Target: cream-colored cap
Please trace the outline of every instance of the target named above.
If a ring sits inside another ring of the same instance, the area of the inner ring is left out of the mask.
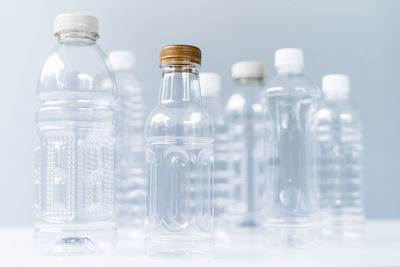
[[[239,61],[241,62],[237,62],[232,65],[231,74],[233,79],[252,78],[258,78],[262,79],[266,77],[267,75],[266,65],[264,63],[256,61]]]
[[[90,15],[77,13],[67,13],[58,15],[55,19],[54,26],[54,33],[56,34],[60,32],[67,31],[74,31],[90,33],[95,33],[97,36],[99,31],[98,21],[96,17]]]

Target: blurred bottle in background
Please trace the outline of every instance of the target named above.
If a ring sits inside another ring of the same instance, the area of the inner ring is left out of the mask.
[[[219,74],[208,72],[200,72],[200,82],[201,94],[204,108],[213,120],[215,128],[214,157],[214,221],[217,237],[224,238],[227,234],[227,228],[228,224],[227,217],[227,208],[230,201],[230,185],[231,173],[228,167],[229,157],[230,159],[229,150],[228,127],[225,115],[225,107],[220,97],[221,85],[221,80]]]
[[[39,142],[37,157],[37,195],[35,231],[35,241],[38,251],[49,254],[88,253],[109,250],[115,246],[117,239],[116,226],[114,220],[114,175],[116,114],[110,106],[116,95],[114,76],[108,65],[106,56],[96,43],[98,36],[98,22],[96,17],[80,14],[62,14],[55,18],[55,33],[58,43],[44,64],[38,85],[38,97],[41,103],[37,113],[37,131]]]
[[[213,176],[213,154],[214,128],[212,120],[202,107],[198,69],[201,63],[201,51],[197,47],[186,45],[172,45],[161,48],[160,61],[162,72],[159,102],[147,119],[145,130],[146,142],[147,200],[147,212],[145,224],[147,255],[165,257],[206,256],[211,253],[213,242],[213,200],[212,196]]]
[[[263,85],[263,81],[266,76],[266,67],[263,63],[254,61],[244,61],[235,63],[232,67],[232,78],[234,79],[236,86],[232,95],[229,99],[226,106],[226,119],[229,127],[230,157],[230,168],[232,172],[231,185],[231,193],[232,205],[229,206],[229,212],[230,220],[236,230],[245,230],[259,228],[261,221],[261,198],[264,184],[263,163],[264,148],[263,141],[264,131],[263,122],[263,111],[259,96]]]
[[[117,98],[114,102],[114,108],[117,112],[118,116],[118,120],[116,146],[116,207],[117,221],[121,230],[125,230],[131,234],[138,234],[142,233],[145,214],[145,204],[146,184],[145,177],[144,134],[145,106],[144,93],[141,85],[134,70],[135,62],[135,55],[130,51],[118,50],[120,51],[112,51],[109,55],[109,61],[115,73],[117,84]]]
[[[317,107],[317,102],[321,94],[319,89],[310,83],[303,73],[303,54],[301,50],[293,48],[278,49],[275,54],[275,66],[278,73],[273,79],[268,82],[263,93],[263,103],[265,107],[267,124],[266,131],[266,147],[270,150],[266,154],[265,162],[267,167],[265,193],[265,206],[266,224],[268,232],[271,236],[269,238],[275,245],[287,247],[301,247],[312,246],[318,242],[320,229],[319,199],[317,178],[315,174],[315,138],[312,123]]]
[[[350,91],[350,84],[347,76],[338,74],[324,76],[322,82],[322,88],[324,95],[324,100],[320,103],[316,118],[317,140],[317,155],[318,161],[317,170],[320,186],[321,207],[324,237],[330,240],[341,240],[343,237],[351,239],[361,237],[363,231],[364,213],[363,203],[362,178],[362,153],[363,149],[362,138],[361,121],[358,114],[350,104],[348,99],[348,95]]]

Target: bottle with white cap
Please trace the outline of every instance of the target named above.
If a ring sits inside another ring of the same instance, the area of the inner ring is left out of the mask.
[[[116,76],[118,94],[117,99],[114,103],[114,107],[118,114],[118,121],[116,147],[117,156],[116,167],[116,213],[120,232],[123,230],[131,235],[136,235],[141,233],[143,228],[145,213],[145,204],[146,184],[144,172],[145,167],[144,152],[144,130],[145,110],[144,93],[140,82],[134,69],[135,63],[135,55],[130,50],[117,50],[111,52],[108,58]]]
[[[35,238],[36,247],[40,252],[48,254],[79,254],[111,250],[116,244],[117,236],[114,218],[114,176],[116,115],[111,106],[116,94],[116,86],[113,73],[107,62],[106,56],[96,43],[98,36],[98,22],[96,17],[87,14],[61,14],[55,18],[55,36],[58,41],[57,45],[44,64],[38,84],[38,97],[40,104],[37,114],[37,131],[39,143],[37,154],[37,177],[36,181],[37,197],[36,205]]]
[[[346,75],[336,74],[323,76],[322,87],[324,98],[320,104],[316,115],[317,145],[317,157],[318,161],[317,170],[320,186],[321,209],[323,226],[323,233],[325,238],[329,240],[341,240],[344,238],[358,238],[362,236],[364,220],[362,166],[362,150],[363,152],[361,121],[358,114],[348,101],[348,96],[350,89],[349,79]]]
[[[266,113],[266,147],[270,150],[265,152],[266,182],[264,195],[265,201],[264,205],[266,218],[265,222],[267,231],[271,235],[269,239],[274,245],[288,247],[307,247],[318,243],[320,230],[319,201],[317,178],[315,174],[315,150],[314,146],[315,140],[312,122],[317,108],[317,103],[321,93],[303,74],[303,51],[295,48],[278,49],[275,54],[275,66],[278,74],[267,83],[262,95],[263,102]]]
[[[230,163],[230,167],[232,171],[231,188],[231,198],[233,203],[229,208],[229,212],[230,220],[233,224],[233,230],[241,230],[246,232],[256,229],[260,229],[261,217],[261,198],[264,181],[263,168],[263,154],[264,150],[263,141],[264,132],[263,123],[263,112],[259,97],[266,75],[266,67],[262,62],[252,61],[241,61],[232,65],[232,77],[236,85],[234,92],[229,99],[226,106],[226,111],[227,121],[229,125],[230,149],[231,158]]]
[[[220,96],[221,86],[221,78],[217,73],[207,72],[201,72],[199,76],[202,100],[204,109],[206,110],[213,120],[215,128],[214,157],[214,223],[217,237],[222,237],[226,236],[227,216],[227,208],[230,202],[230,171],[228,167],[229,158],[228,125],[225,116],[225,108]]]

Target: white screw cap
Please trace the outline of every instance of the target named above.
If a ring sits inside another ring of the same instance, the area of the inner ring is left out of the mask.
[[[239,61],[241,62],[237,62],[232,65],[231,74],[232,78],[234,79],[251,78],[255,78],[264,79],[267,75],[266,65],[264,63],[256,61]]]
[[[216,73],[208,72],[201,72],[200,75],[200,80],[201,96],[204,97],[218,97],[221,89],[221,80],[220,76]]]
[[[322,91],[324,92],[325,98],[330,100],[339,99],[347,99],[350,91],[350,84],[349,77],[345,75],[341,74],[332,74],[328,75],[325,75],[322,80]]]
[[[108,59],[114,71],[124,70],[128,70],[133,69],[133,68],[135,64],[135,54],[132,52],[128,50],[117,50],[109,53]]]
[[[301,72],[304,66],[303,53],[304,52],[300,49],[296,48],[284,48],[282,49],[278,49],[275,53],[275,64],[274,64],[278,71],[279,72],[280,70],[284,71],[288,71]]]
[[[59,15],[55,18],[54,27],[54,33],[56,34],[63,31],[78,31],[80,32],[95,33],[97,36],[99,31],[98,21],[96,17],[90,15],[77,13],[67,13]]]

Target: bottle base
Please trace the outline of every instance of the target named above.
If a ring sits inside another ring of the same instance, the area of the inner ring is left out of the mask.
[[[309,248],[316,247],[320,243],[321,237],[321,229],[319,225],[289,225],[285,226],[279,225],[269,225],[265,227],[267,242],[267,246],[281,248]]]
[[[73,226],[75,227],[67,226],[63,227],[58,225],[56,226],[40,226],[36,225],[34,234],[35,240],[35,247],[41,254],[52,255],[76,255],[96,253],[106,252],[115,248],[117,244],[117,230],[115,226],[107,226],[109,227],[101,226],[85,225],[85,227]]]
[[[214,240],[210,239],[204,240],[197,240],[175,239],[171,240],[150,238],[145,238],[145,244],[146,256],[154,258],[188,259],[197,258],[208,258],[212,257],[212,252],[214,248]]]

